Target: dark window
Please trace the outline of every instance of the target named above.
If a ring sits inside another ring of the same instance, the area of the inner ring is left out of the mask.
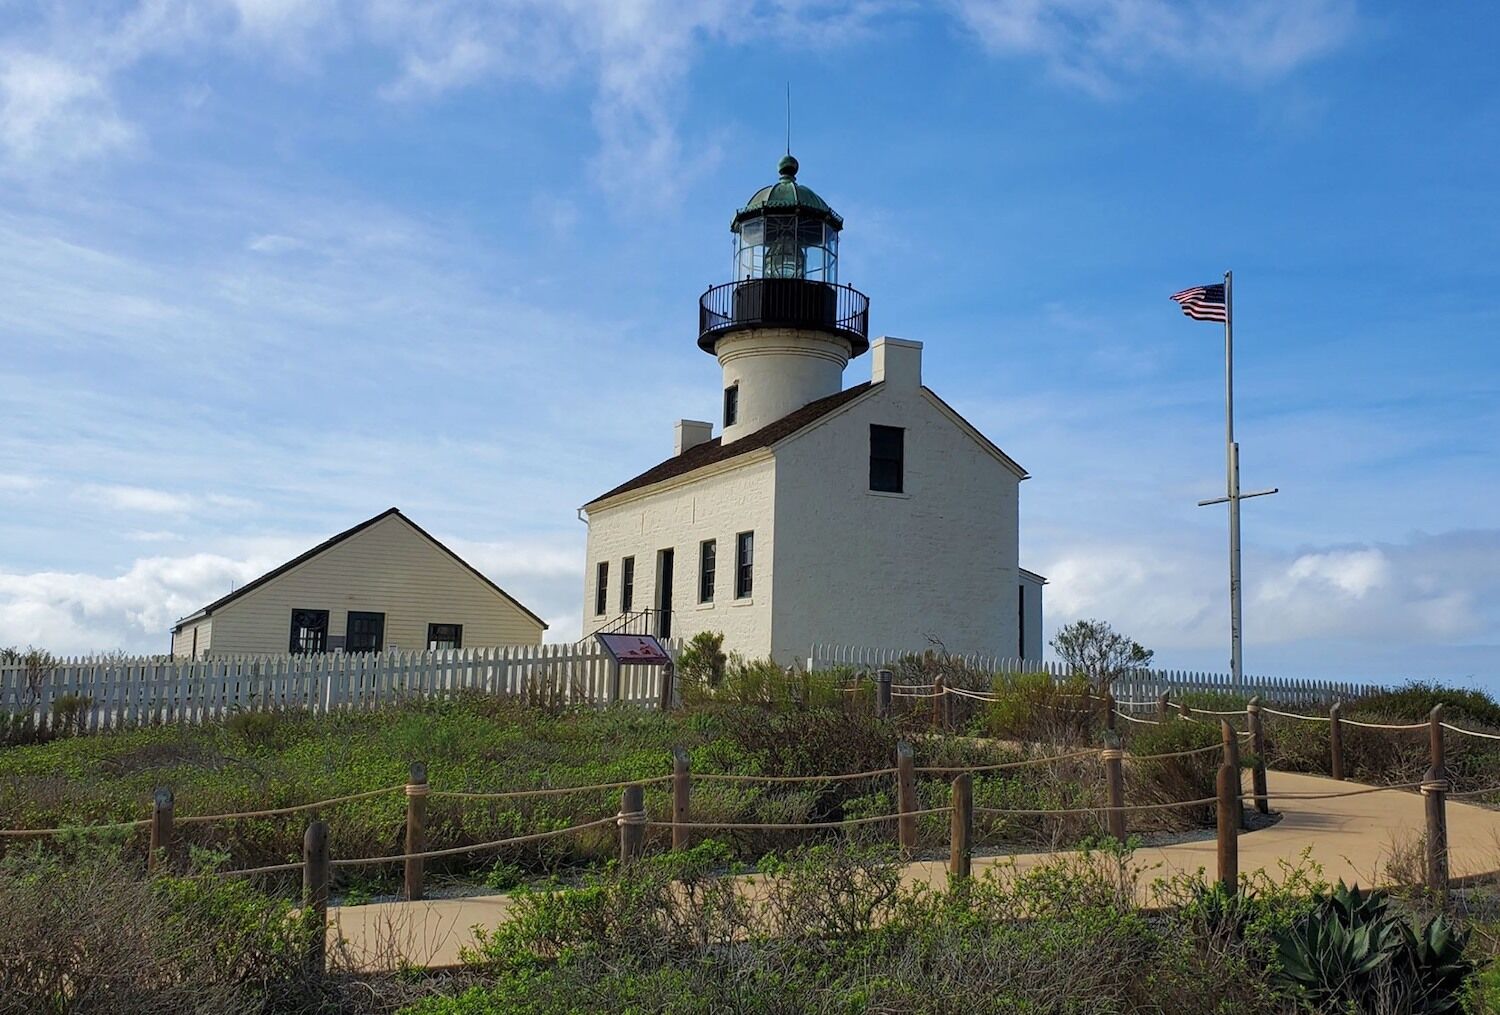
[[[596,573],[595,606],[596,615],[605,615],[607,607],[608,562],[602,561],[597,564]]]
[[[736,598],[746,598],[752,596],[753,586],[753,550],[754,532],[744,532],[736,536],[736,559],[735,592]]]
[[[621,613],[627,613],[632,610],[633,602],[634,568],[635,564],[634,556],[622,558],[621,577]]]
[[[346,652],[380,652],[383,648],[383,632],[385,615],[381,613],[350,611],[347,622],[345,646]]]
[[[737,383],[724,389],[723,418],[725,428],[736,423],[738,414],[738,387]]]
[[[1026,631],[1025,627],[1026,613],[1026,590],[1024,584],[1019,587],[1018,612],[1018,629],[1019,633],[1018,640],[1019,647],[1018,652],[1018,658],[1025,659],[1026,655]]]
[[[870,491],[903,493],[904,443],[904,432],[902,428],[878,425],[870,425]]]
[[[198,627],[194,626],[192,630],[192,641],[191,658],[195,660],[197,659],[198,636]]]
[[[428,625],[427,644],[427,650],[462,649],[462,624],[443,624],[433,623]]]
[[[329,621],[329,611],[323,610],[293,609],[291,613],[289,652],[297,654],[326,652]]]
[[[672,607],[674,587],[674,548],[658,550],[657,584],[656,593],[657,598],[656,631],[657,637],[662,639],[671,638]]]
[[[704,540],[700,545],[699,590],[699,603],[706,603],[712,602],[714,598],[716,573],[716,540]]]

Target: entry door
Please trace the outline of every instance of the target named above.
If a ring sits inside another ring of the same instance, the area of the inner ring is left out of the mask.
[[[658,554],[657,598],[657,636],[662,639],[671,638],[671,625],[672,615],[674,550],[669,548],[660,550]]]
[[[347,622],[345,648],[346,652],[378,652],[383,651],[384,613],[349,611]]]

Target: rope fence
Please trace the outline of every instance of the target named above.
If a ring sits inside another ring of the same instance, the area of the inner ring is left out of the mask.
[[[1103,820],[1111,837],[1126,841],[1129,816],[1214,806],[1216,813],[1219,880],[1230,891],[1238,890],[1238,833],[1246,825],[1246,795],[1258,811],[1269,814],[1269,801],[1322,801],[1390,792],[1419,791],[1424,799],[1427,886],[1440,896],[1448,890],[1446,800],[1500,794],[1500,786],[1453,792],[1445,762],[1444,733],[1500,741],[1500,735],[1443,722],[1441,705],[1422,723],[1385,723],[1343,718],[1336,702],[1326,716],[1278,710],[1252,699],[1243,710],[1176,708],[1177,721],[1220,728],[1220,744],[1152,754],[1127,754],[1114,730],[1115,719],[1154,727],[1171,723],[1171,704],[1165,695],[1156,701],[1116,701],[1108,695],[1072,694],[1075,704],[1029,703],[1061,712],[1092,714],[1102,705],[1108,746],[980,764],[916,765],[910,743],[898,743],[895,765],[854,772],[796,775],[691,772],[688,755],[674,751],[672,774],[596,784],[492,791],[432,789],[423,764],[413,764],[407,782],[301,804],[236,812],[175,817],[171,791],[158,789],[148,818],[89,826],[0,830],[0,840],[150,829],[149,864],[153,870],[169,856],[175,825],[193,826],[311,812],[400,792],[407,800],[404,851],[386,856],[330,857],[328,822],[316,819],[306,828],[302,860],[190,875],[194,877],[252,877],[301,871],[306,905],[325,914],[329,890],[335,870],[404,864],[404,898],[422,899],[426,864],[432,861],[488,852],[614,827],[622,862],[643,856],[647,830],[669,831],[673,850],[685,849],[695,834],[707,832],[829,832],[894,823],[897,843],[908,857],[918,849],[918,818],[946,815],[950,818],[949,872],[956,876],[969,876],[975,816],[1037,818],[1092,816]],[[1430,765],[1419,781],[1324,792],[1270,792],[1266,782],[1264,716],[1329,724],[1331,778],[1343,780],[1342,730],[1345,726],[1387,732],[1429,731]],[[893,813],[800,821],[713,820],[709,815],[693,816],[692,784],[825,785],[894,776],[896,807]],[[427,848],[427,808],[431,799],[505,801],[619,791],[618,812],[563,827],[436,849]],[[973,804],[973,780],[988,774],[1086,760],[1101,762],[1104,802],[1068,807],[997,807]],[[1215,796],[1150,803],[1126,803],[1123,764],[1185,759],[1219,754]],[[993,703],[1006,697],[970,688],[947,686],[940,676],[930,684],[891,685],[889,670],[875,681],[877,714],[888,715],[892,697],[931,700],[933,729],[952,728],[952,699]],[[925,806],[918,793],[917,776],[953,777],[951,793],[945,806]],[[659,816],[646,812],[646,788],[670,786],[670,812]],[[1240,765],[1241,738],[1249,739],[1250,764]],[[1125,709],[1157,708],[1157,718],[1129,714]],[[1243,766],[1251,768],[1252,792],[1243,789]],[[1248,729],[1236,730],[1228,720],[1243,714]]]

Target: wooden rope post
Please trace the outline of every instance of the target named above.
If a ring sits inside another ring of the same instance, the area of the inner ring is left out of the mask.
[[[1105,728],[1108,732],[1113,733],[1117,731],[1117,708],[1116,701],[1112,693],[1107,692],[1104,697],[1105,717]]]
[[[405,853],[410,854],[422,853],[426,848],[427,802],[429,790],[427,772],[424,762],[414,762],[410,765],[408,782],[405,787],[407,807],[405,838]],[[419,900],[423,897],[424,875],[424,860],[420,857],[410,856],[404,862],[404,887],[407,900]]]
[[[153,793],[148,862],[148,872],[154,872],[160,863],[166,862],[172,845],[173,831],[174,797],[170,787],[158,787]]]
[[[1238,735],[1226,720],[1221,720],[1221,729],[1223,756],[1223,764],[1233,769],[1234,775],[1233,788],[1235,799],[1235,818],[1237,828],[1243,829],[1247,827],[1243,803],[1242,779]]]
[[[1344,758],[1341,713],[1341,702],[1335,702],[1329,710],[1330,722],[1330,774],[1332,779],[1338,781],[1344,781]]]
[[[1127,836],[1126,813],[1121,809],[1124,805],[1123,752],[1118,735],[1113,730],[1105,733],[1106,748],[1100,752],[1105,769],[1108,808],[1106,812],[1109,836],[1124,844]]]
[[[934,730],[944,730],[947,725],[947,708],[948,698],[944,678],[940,675],[934,678],[932,689],[933,693],[931,719]]]
[[[1252,786],[1255,809],[1262,814],[1269,814],[1265,740],[1260,700],[1258,696],[1251,698],[1247,706],[1247,723],[1251,738],[1251,750],[1254,756],[1254,762],[1252,770]]]
[[[327,909],[330,889],[331,869],[329,854],[329,827],[325,821],[318,820],[309,824],[304,836],[303,892],[302,907],[316,914],[315,931],[309,943],[305,961],[308,972],[321,977],[326,971]]]
[[[1239,773],[1237,767],[1230,766],[1228,742],[1234,735],[1227,722],[1222,722],[1223,734],[1226,740],[1225,756],[1217,774],[1217,867],[1218,881],[1228,893],[1238,893],[1238,858],[1237,839],[1240,825],[1238,792],[1239,788]]]
[[[891,714],[891,706],[892,672],[888,669],[881,669],[876,672],[876,714],[878,718],[889,718]]]
[[[967,878],[971,875],[972,863],[972,832],[973,828],[972,777],[971,773],[961,773],[954,778],[952,785],[950,822],[950,852],[949,871],[954,878]]]
[[[673,800],[672,849],[677,850],[687,849],[690,839],[689,830],[686,825],[690,818],[690,795],[691,789],[690,760],[688,754],[681,748],[674,748],[672,784]]]
[[[1449,864],[1445,801],[1450,788],[1445,763],[1444,731],[1441,725],[1443,708],[1439,705],[1433,708],[1429,716],[1430,765],[1421,787],[1425,803],[1427,887],[1443,904],[1447,901],[1449,885]]]
[[[616,819],[619,828],[620,858],[622,864],[627,864],[640,858],[643,852],[645,824],[644,799],[644,790],[640,784],[624,787],[622,791],[620,812]]]
[[[1170,710],[1171,706],[1168,692],[1161,692],[1158,696],[1157,702],[1158,722],[1164,722],[1170,718]]]
[[[917,820],[913,812],[917,810],[914,756],[911,745],[904,741],[897,743],[896,754],[898,813],[898,841],[903,850],[909,851],[915,849],[917,838]]]

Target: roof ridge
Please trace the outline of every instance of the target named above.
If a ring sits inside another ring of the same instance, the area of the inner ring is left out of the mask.
[[[731,460],[744,454],[769,447],[805,428],[875,386],[872,381],[865,381],[806,404],[727,445],[723,444],[721,435],[664,460],[604,493],[586,502],[585,507],[618,495],[691,473],[711,465]]]

